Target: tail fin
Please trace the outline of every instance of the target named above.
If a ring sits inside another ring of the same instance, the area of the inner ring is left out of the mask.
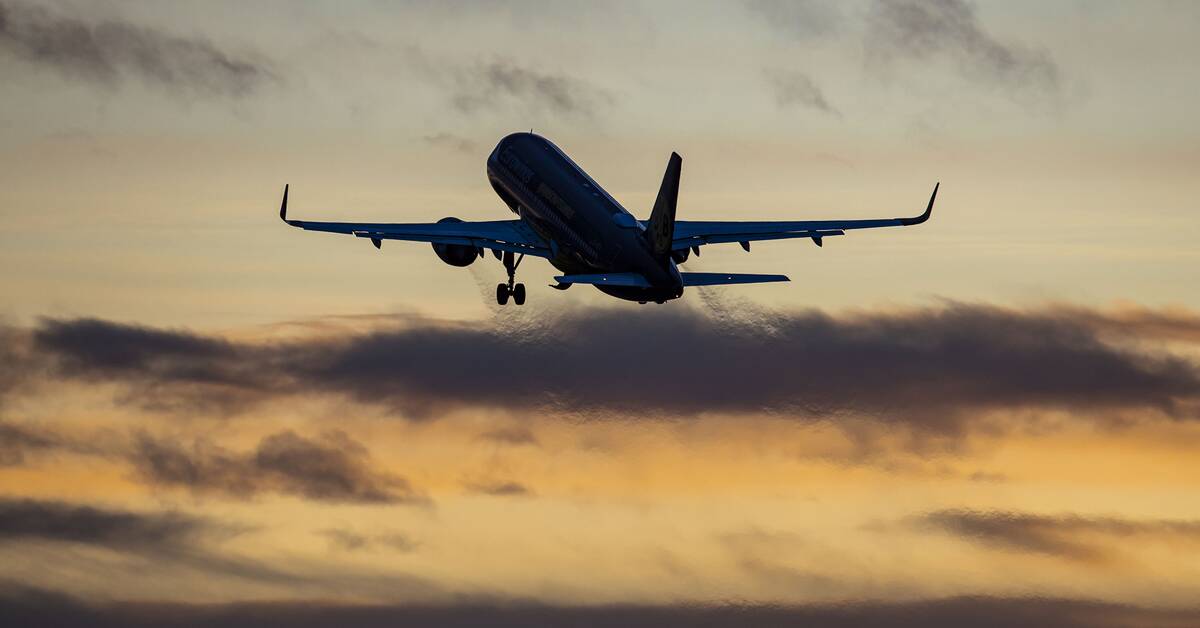
[[[673,152],[670,158],[657,198],[647,225],[646,236],[656,257],[665,258],[671,253],[682,158],[678,154]]]

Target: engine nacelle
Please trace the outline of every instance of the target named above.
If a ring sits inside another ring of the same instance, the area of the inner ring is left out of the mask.
[[[452,266],[461,267],[466,267],[473,263],[479,255],[479,251],[474,247],[466,245],[459,245],[434,243],[432,246],[437,256],[445,263]],[[438,221],[438,223],[459,223],[464,222],[460,219],[449,216]]]
[[[684,249],[672,251],[670,255],[672,259],[675,263],[680,264],[686,262],[689,257],[690,253],[690,249]]]

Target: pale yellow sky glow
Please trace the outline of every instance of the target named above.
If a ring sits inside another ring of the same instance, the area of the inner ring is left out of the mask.
[[[750,624],[967,625],[982,617],[1026,625],[1186,626],[1200,621],[1200,278],[1200,127],[1197,122],[1200,5],[1187,2],[1003,2],[960,0],[424,3],[326,2],[189,3],[0,0],[0,604],[0,619],[52,624],[37,600],[66,600],[60,624],[139,624],[161,613],[230,612],[259,607],[297,625],[479,622],[518,624],[680,625],[734,603]],[[937,181],[942,183],[932,220],[917,227],[852,233],[818,248],[803,240],[708,246],[688,270],[788,273],[791,283],[697,289],[659,308],[615,301],[585,287],[553,291],[551,266],[534,258],[520,266],[530,303],[498,308],[491,295],[504,270],[489,256],[466,269],[443,265],[427,246],[300,232],[278,222],[279,193],[290,183],[289,218],[405,222],[511,218],[485,178],[484,159],[504,134],[531,128],[555,142],[638,217],[647,217],[668,155],[683,155],[680,219],[870,218],[918,214]],[[665,614],[602,615],[617,607]],[[381,615],[337,615],[368,607]]]

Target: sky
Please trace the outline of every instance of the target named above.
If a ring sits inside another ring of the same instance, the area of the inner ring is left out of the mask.
[[[1190,2],[896,0],[689,2],[111,2],[0,0],[0,621],[68,625],[330,624],[531,625],[974,625],[1183,626],[1200,624],[1200,254],[1200,127],[1197,123],[1200,5]],[[383,222],[509,219],[487,181],[483,161],[501,136],[529,128],[555,142],[637,217],[647,217],[670,152],[683,155],[680,219],[878,218],[919,214],[935,182],[942,183],[932,221],[916,227],[852,233],[816,247],[802,240],[708,246],[687,270],[786,273],[791,283],[695,289],[661,307],[616,301],[590,289],[550,290],[554,268],[531,258],[517,274],[530,288],[526,306],[496,307],[492,293],[505,272],[490,256],[465,269],[446,266],[425,246],[288,230],[276,217],[283,184],[290,184],[289,218]]]

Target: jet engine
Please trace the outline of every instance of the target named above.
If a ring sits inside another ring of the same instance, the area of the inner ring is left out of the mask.
[[[438,257],[445,263],[452,266],[461,267],[466,267],[473,263],[479,255],[479,250],[472,246],[434,243],[433,242],[432,247]],[[438,221],[438,223],[460,223],[464,221],[454,217],[447,217]]]
[[[689,257],[690,250],[685,248],[686,249],[676,250],[671,252],[671,257],[675,263],[680,264],[686,262]]]

